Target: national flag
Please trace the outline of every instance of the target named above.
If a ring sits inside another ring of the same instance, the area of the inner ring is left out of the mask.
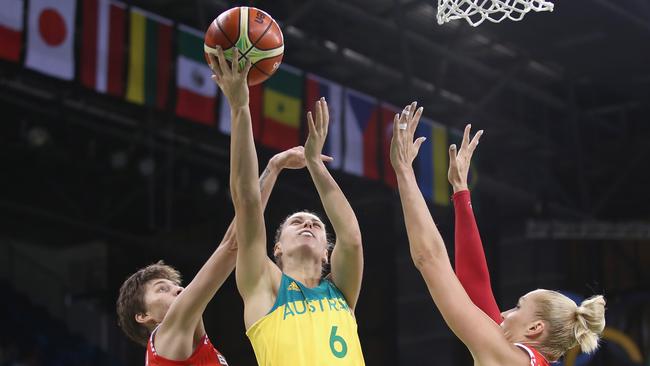
[[[447,128],[426,118],[421,118],[416,131],[415,137],[427,137],[426,141],[421,145],[417,159],[417,178],[420,190],[426,198],[441,206],[448,206],[450,203],[450,198],[449,185],[447,177],[448,171],[448,141]]]
[[[344,113],[345,129],[345,155],[343,169],[348,173],[373,179],[379,179],[379,169],[378,165],[379,149],[379,139],[380,135],[378,130],[379,114],[378,101],[374,98],[350,89],[346,89],[345,94],[345,109]]]
[[[383,165],[383,173],[384,182],[391,187],[397,188],[397,181],[395,173],[390,161],[390,148],[393,131],[394,116],[401,110],[392,105],[385,103],[380,104],[381,145],[381,154]]]
[[[261,133],[262,123],[262,103],[263,91],[262,84],[258,84],[254,86],[249,86],[249,104],[252,122],[253,136],[256,141],[259,141]],[[230,108],[227,99],[223,93],[221,93],[219,99],[219,130],[225,134],[230,135],[231,131],[231,121]]]
[[[75,65],[74,54],[74,45],[76,0],[30,0],[28,14],[28,33],[25,65],[29,68],[47,75],[66,80],[74,79],[74,69]]]
[[[306,76],[305,105],[306,110],[304,114],[306,117],[306,111],[312,111],[315,103],[320,97],[325,97],[329,108],[329,122],[328,135],[323,148],[323,153],[335,159],[327,165],[333,169],[341,169],[343,160],[342,144],[343,92],[341,85],[325,79],[311,73]],[[308,128],[304,135],[308,134]]]
[[[161,109],[165,108],[168,101],[171,64],[172,21],[154,14],[145,11],[135,7],[131,7],[130,14],[130,24],[128,73],[126,99],[131,102],[138,104],[144,104]]]
[[[212,72],[206,62],[203,50],[203,38],[204,32],[179,24],[177,35],[178,43],[178,51],[176,73],[177,92],[176,115],[208,125],[215,125],[215,110],[218,86],[211,78]]]
[[[19,61],[22,48],[23,20],[23,0],[0,0],[0,6],[2,10],[0,13],[0,46],[0,58],[15,62]]]
[[[285,64],[282,64],[275,74],[264,83],[263,100],[263,124],[261,140],[262,144],[268,147],[280,150],[284,150],[299,145],[300,141],[300,125],[302,110],[302,99],[303,86],[302,73],[300,70]]]
[[[120,2],[108,0],[83,0],[82,38],[81,53],[81,83],[85,86],[101,93],[105,93],[115,96],[122,96],[124,92],[124,61],[126,18],[126,5]]]

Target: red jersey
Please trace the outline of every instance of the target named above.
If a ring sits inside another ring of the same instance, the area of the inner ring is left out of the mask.
[[[207,334],[203,336],[192,355],[185,360],[181,361],[167,359],[157,354],[154,345],[154,340],[155,330],[150,337],[147,347],[146,353],[145,366],[225,366],[229,366],[224,356],[213,346],[208,337]]]
[[[549,366],[549,362],[546,360],[544,356],[535,349],[531,347],[529,347],[519,343],[515,343],[516,346],[526,351],[528,354],[530,358],[530,365],[533,366]]]

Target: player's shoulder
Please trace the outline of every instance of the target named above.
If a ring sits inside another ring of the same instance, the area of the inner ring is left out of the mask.
[[[519,343],[515,343],[514,346],[515,346],[526,353],[530,361],[530,366],[549,366],[550,364],[546,359],[538,350],[533,347]]]

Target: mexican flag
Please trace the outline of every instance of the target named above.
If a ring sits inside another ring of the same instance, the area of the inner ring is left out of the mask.
[[[215,108],[217,93],[217,85],[211,78],[212,73],[205,60],[203,48],[203,32],[180,24],[177,29],[178,49],[176,78],[177,88],[176,115],[207,125],[215,125]]]

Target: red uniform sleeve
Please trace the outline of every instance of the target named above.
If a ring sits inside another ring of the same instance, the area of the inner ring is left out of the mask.
[[[475,218],[472,210],[470,193],[467,189],[454,194],[453,199],[455,211],[455,268],[457,277],[473,302],[477,306],[499,325],[503,319],[492,291],[487,263]]]

